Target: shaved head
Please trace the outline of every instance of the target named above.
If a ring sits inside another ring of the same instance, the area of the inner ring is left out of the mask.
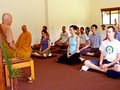
[[[26,25],[23,25],[22,27],[22,31],[25,32],[27,31],[27,29]]]
[[[2,16],[2,23],[4,24],[11,25],[12,21],[12,15],[8,13],[4,13]]]

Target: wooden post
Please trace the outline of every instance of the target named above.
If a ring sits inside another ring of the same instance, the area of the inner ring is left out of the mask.
[[[0,90],[5,90],[5,82],[4,71],[3,64],[2,51],[1,46],[0,48]]]

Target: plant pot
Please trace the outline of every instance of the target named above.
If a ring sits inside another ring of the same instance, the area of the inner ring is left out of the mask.
[[[17,90],[18,82],[17,78],[15,77],[11,78],[10,81],[11,85],[9,86],[11,86],[11,90]]]

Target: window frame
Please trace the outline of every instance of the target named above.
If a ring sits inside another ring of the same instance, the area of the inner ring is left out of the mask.
[[[116,24],[119,24],[120,20],[120,7],[116,7],[112,8],[107,8],[101,9],[102,22],[103,25],[103,12],[108,11],[110,13],[109,18],[109,24],[104,24],[107,25],[114,25],[112,24],[111,23],[111,11],[118,11],[118,23]]]

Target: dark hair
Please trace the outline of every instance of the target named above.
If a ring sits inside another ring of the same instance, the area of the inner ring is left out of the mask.
[[[47,26],[43,26],[46,30],[47,30]]]
[[[47,35],[48,34],[47,30],[42,30],[42,32],[43,32]],[[41,39],[42,40],[43,39],[43,35]]]
[[[45,30],[42,30],[42,33],[43,31],[46,35],[47,34],[49,33]]]
[[[85,34],[86,32],[87,36],[89,36],[90,28],[88,27],[85,28]]]
[[[94,24],[90,27],[95,27],[96,30],[97,28],[99,27],[95,24]]]
[[[80,29],[84,30],[84,27],[80,27]]]
[[[77,26],[76,25],[72,25],[69,27],[74,29],[72,30],[77,30]]]
[[[91,30],[89,29],[91,28],[87,27],[84,29],[87,30],[89,32]]]
[[[103,24],[101,26],[107,27]]]
[[[114,26],[108,26],[107,29],[110,29],[111,28],[114,33],[115,31],[115,30]]]

